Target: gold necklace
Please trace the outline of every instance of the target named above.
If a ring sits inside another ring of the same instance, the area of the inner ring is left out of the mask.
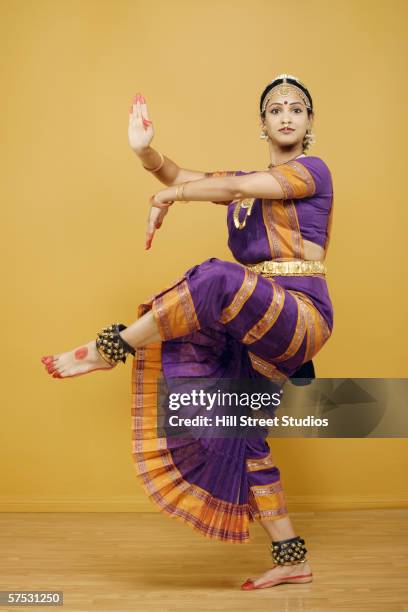
[[[237,202],[234,208],[233,215],[234,224],[237,229],[242,230],[246,225],[247,219],[251,214],[253,205],[255,201],[255,197],[251,199],[245,199],[237,201]],[[246,213],[242,223],[239,219],[239,213],[241,209],[246,209]]]
[[[280,163],[276,164],[274,164],[270,163],[268,166],[269,169],[273,167],[279,166],[294,160],[298,158],[298,157],[302,157],[306,155],[303,154],[302,154],[295,156],[295,157]]]
[[[233,218],[234,224],[237,229],[242,230],[246,225],[247,219],[251,214],[254,203],[256,198],[249,198],[237,201],[233,213]],[[247,211],[242,222],[239,219],[239,214],[241,209],[245,209]],[[284,162],[282,163],[286,163],[295,159],[302,156],[302,154]],[[269,164],[268,168],[275,167],[273,164]],[[275,164],[277,165],[283,165],[282,164]]]

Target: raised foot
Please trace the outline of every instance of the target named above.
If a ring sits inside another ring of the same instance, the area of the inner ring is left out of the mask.
[[[86,344],[69,351],[59,354],[51,355],[42,357],[41,360],[49,374],[55,378],[65,378],[83,375],[96,370],[111,370],[118,364],[112,365],[105,361],[96,348],[96,341],[92,340]]]
[[[309,583],[314,579],[309,565],[306,561],[305,563],[298,563],[294,565],[277,565],[260,576],[255,578],[249,578],[245,583],[241,585],[241,590],[252,590],[272,587],[281,584],[298,584]]]

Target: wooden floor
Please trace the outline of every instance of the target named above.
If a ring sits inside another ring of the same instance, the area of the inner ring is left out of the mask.
[[[257,523],[251,529],[251,544],[239,545],[218,543],[204,538],[179,521],[156,513],[0,513],[0,590],[61,590],[65,593],[63,610],[101,610],[146,612],[230,610],[235,612],[292,611],[331,611],[335,610],[396,612],[408,610],[408,509],[339,512],[322,512],[290,514],[297,533],[305,539],[314,576],[313,583],[301,585],[282,585],[264,590],[243,592],[238,588],[246,578],[266,570],[271,565],[266,534]],[[0,610],[28,610],[14,607],[0,607]]]

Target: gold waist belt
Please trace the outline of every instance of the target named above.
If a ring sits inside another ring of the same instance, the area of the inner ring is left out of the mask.
[[[306,260],[276,261],[269,260],[271,261],[265,261],[254,264],[246,264],[246,267],[255,272],[265,276],[285,275],[292,276],[305,276],[318,274],[322,275],[326,275],[326,266],[322,261]]]

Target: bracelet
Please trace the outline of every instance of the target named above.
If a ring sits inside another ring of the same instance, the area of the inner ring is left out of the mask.
[[[160,165],[155,168],[147,168],[147,167],[143,165],[143,167],[147,170],[151,172],[155,172],[160,170],[164,164],[165,160],[164,161],[164,157],[159,151],[158,153],[161,159]]]
[[[183,194],[185,185],[190,181],[185,182],[187,183],[183,183],[177,186],[176,190],[176,194],[175,199],[177,200],[189,202],[190,201],[184,200],[184,196]],[[180,189],[180,194],[179,192]]]

